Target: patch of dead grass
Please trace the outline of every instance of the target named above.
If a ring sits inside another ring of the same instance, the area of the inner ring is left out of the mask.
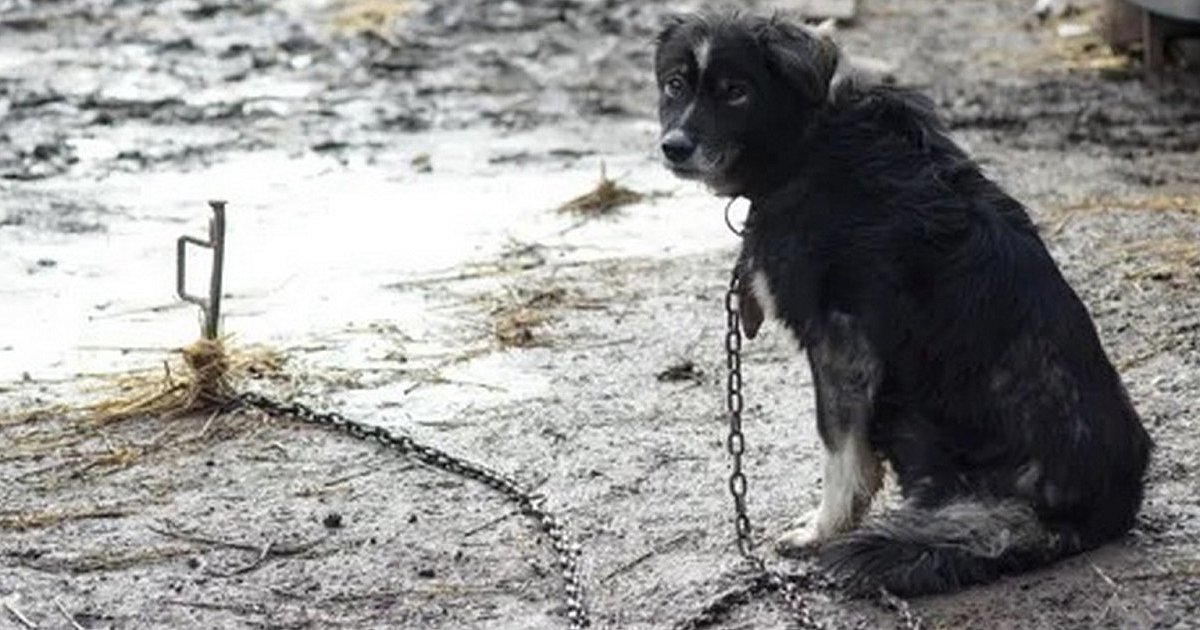
[[[1096,24],[1093,20],[1091,31],[1086,34],[1074,37],[1063,37],[1055,36],[1050,48],[1047,61],[1065,70],[1080,70],[1116,74],[1124,74],[1132,71],[1134,65],[1133,58],[1127,54],[1115,51],[1096,30]]]
[[[606,170],[602,164],[600,179],[595,188],[588,192],[564,203],[557,208],[559,212],[579,215],[587,217],[604,216],[623,206],[639,202],[646,198],[646,194],[637,192],[620,185],[616,181],[607,177]]]
[[[44,558],[27,564],[37,569],[59,573],[81,574],[124,569],[147,564],[152,564],[195,553],[190,547],[182,545],[165,545],[130,549],[112,550],[59,558]]]
[[[543,338],[538,330],[551,319],[548,310],[562,305],[566,298],[566,291],[560,287],[544,290],[510,292],[509,298],[495,305],[491,311],[493,339],[503,348],[547,345],[547,340]]]
[[[1088,7],[1039,23],[1031,23],[1026,27],[1044,31],[1045,43],[1030,50],[996,49],[984,54],[982,61],[1034,72],[1059,71],[1090,71],[1116,75],[1125,75],[1134,70],[1134,59],[1128,54],[1116,51],[1102,37],[1103,10],[1099,7]],[[1063,25],[1087,27],[1085,32],[1065,36],[1058,30]]]
[[[235,384],[254,378],[278,376],[282,372],[283,356],[269,349],[230,347],[225,340],[202,340],[178,350],[158,369],[91,377],[95,382],[85,388],[93,402],[0,414],[0,430],[11,434],[0,461],[51,462],[47,465],[21,475],[51,481],[82,478],[96,472],[122,470],[149,454],[191,443],[199,444],[231,435],[227,427],[217,425],[215,410],[228,403],[236,392]]]
[[[333,25],[336,31],[351,35],[368,35],[392,45],[397,45],[394,28],[396,23],[414,9],[410,0],[343,0],[339,4],[333,19]]]
[[[0,530],[20,532],[47,527],[70,521],[92,519],[118,518],[126,516],[135,512],[130,506],[119,505],[95,505],[75,506],[27,511],[11,511],[0,513]]]
[[[1188,285],[1200,279],[1200,244],[1191,239],[1173,238],[1151,239],[1122,245],[1122,253],[1126,260],[1148,260],[1150,264],[1140,265],[1124,274],[1125,279],[1137,281],[1151,280],[1179,285]]]
[[[554,320],[553,311],[561,309],[590,310],[604,310],[610,306],[602,300],[581,296],[561,287],[533,288],[509,289],[501,298],[491,298],[490,318],[492,338],[501,348],[547,346],[552,342],[540,329]]]
[[[1200,215],[1200,195],[1167,195],[1163,194],[1132,198],[1100,197],[1089,197],[1077,203],[1059,207],[1058,210],[1065,212],[1089,212],[1109,210],[1164,211],[1188,213]]]
[[[239,347],[228,345],[226,338],[212,341],[203,339],[174,352],[179,356],[164,362],[161,370],[147,370],[105,377],[94,390],[100,394],[100,400],[74,410],[84,424],[96,427],[114,424],[134,417],[155,416],[174,417],[226,403],[236,391],[234,384],[240,381],[279,374],[283,366],[283,356],[276,351],[261,347]]]

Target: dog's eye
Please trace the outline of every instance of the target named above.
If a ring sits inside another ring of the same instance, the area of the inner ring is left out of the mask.
[[[725,101],[731,105],[739,105],[744,103],[750,94],[747,87],[744,83],[736,82],[727,82],[722,87],[722,94]]]
[[[686,90],[686,84],[682,78],[676,75],[667,79],[663,88],[664,94],[669,98],[677,98]]]

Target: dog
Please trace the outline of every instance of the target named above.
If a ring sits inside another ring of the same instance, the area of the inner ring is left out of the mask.
[[[753,339],[765,317],[777,318],[806,351],[816,392],[817,426],[824,449],[822,495],[816,512],[778,541],[781,554],[815,552],[818,565],[853,592],[884,590],[903,596],[945,592],[1047,564],[1114,539],[1131,529],[1142,500],[1145,471],[1153,445],[1105,352],[1086,308],[1061,275],[1022,204],[1008,195],[951,139],[929,100],[910,90],[856,81],[830,36],[781,19],[733,15],[680,15],[668,21],[657,38],[655,56],[663,162],[678,177],[702,182],[720,196],[747,198],[751,204],[735,269],[744,334]],[[900,508],[873,518],[864,518],[884,476],[885,463],[894,473],[904,499]]]

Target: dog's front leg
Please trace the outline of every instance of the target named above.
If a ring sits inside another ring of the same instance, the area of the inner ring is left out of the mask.
[[[779,538],[778,547],[781,553],[796,552],[856,527],[866,512],[882,481],[883,471],[880,460],[870,445],[868,433],[875,407],[875,394],[882,377],[881,367],[865,338],[858,334],[849,318],[842,316],[833,319],[820,340],[810,346],[808,354],[816,392],[818,429],[824,446],[824,473],[821,502],[800,527],[788,531]]]

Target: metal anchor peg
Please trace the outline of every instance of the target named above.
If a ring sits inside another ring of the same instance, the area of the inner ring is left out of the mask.
[[[208,203],[214,215],[209,222],[209,235],[207,240],[185,235],[177,240],[176,264],[177,262],[176,286],[177,294],[182,300],[195,304],[200,307],[204,317],[202,334],[205,339],[217,340],[219,329],[225,238],[225,201],[213,200]],[[208,295],[207,299],[188,293],[186,289],[186,265],[188,244],[211,249],[213,254]]]

